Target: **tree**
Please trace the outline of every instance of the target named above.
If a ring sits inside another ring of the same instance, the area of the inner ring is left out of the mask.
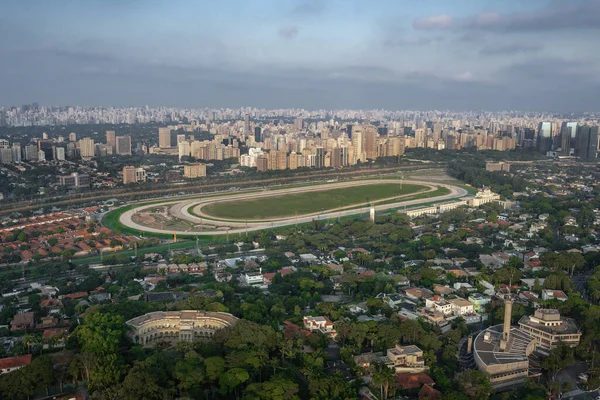
[[[252,383],[246,388],[245,392],[252,395],[261,400],[295,400],[299,399],[298,395],[299,388],[297,384],[280,376],[274,376],[269,381],[262,383]]]
[[[460,390],[470,398],[481,400],[488,399],[492,391],[492,387],[487,375],[477,370],[467,370],[456,375],[455,380]]]
[[[51,358],[47,355],[42,355],[42,356],[35,358],[30,365],[29,372],[33,381],[37,385],[42,386],[45,390],[48,395],[48,387],[52,385],[55,381],[54,370],[52,366]]]
[[[225,369],[225,361],[222,357],[214,356],[215,357],[210,357],[204,360],[204,363],[206,371],[206,376],[210,382],[216,382],[222,374]]]
[[[563,342],[559,342],[559,344],[553,349],[552,349],[547,357],[541,361],[540,366],[545,370],[552,374],[552,379],[556,379],[556,374],[564,367],[572,365],[575,361],[574,350]]]
[[[380,387],[380,394],[382,399],[387,399],[389,394],[389,387],[395,383],[395,376],[391,369],[386,366],[385,364],[375,363],[372,367],[372,378],[375,385]]]
[[[85,361],[89,363],[85,367],[87,377],[92,388],[104,385],[110,385],[119,381],[123,372],[122,361],[118,351],[121,340],[125,333],[124,319],[120,316],[107,314],[96,311],[92,311],[86,316],[83,324],[77,327],[75,332],[75,336],[81,345],[82,353],[86,355]]]
[[[241,368],[231,368],[221,375],[219,379],[220,389],[221,394],[225,395],[237,390],[240,385],[248,380],[250,376],[246,370]]]
[[[203,358],[194,351],[190,351],[185,353],[184,360],[178,360],[173,374],[179,381],[178,387],[184,391],[190,391],[195,386],[200,384],[205,378],[205,373],[203,361]]]
[[[173,390],[159,385],[167,383],[158,378],[151,372],[158,367],[152,358],[144,361],[139,362],[134,365],[126,376],[118,392],[118,398],[126,400],[146,399],[149,400],[165,400],[173,398]]]

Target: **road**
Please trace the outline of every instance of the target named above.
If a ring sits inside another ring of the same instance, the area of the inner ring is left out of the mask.
[[[376,211],[381,211],[426,203],[455,199],[469,195],[465,189],[451,185],[431,182],[394,179],[386,179],[384,180],[362,181],[347,181],[311,187],[290,188],[278,190],[272,190],[260,192],[235,194],[217,199],[213,198],[205,199],[186,200],[175,204],[171,202],[157,203],[136,208],[127,211],[120,216],[120,223],[135,230],[163,234],[172,234],[173,230],[154,228],[141,225],[132,220],[134,214],[142,210],[163,205],[169,205],[171,213],[178,218],[184,219],[197,225],[205,224],[218,225],[214,230],[184,231],[175,231],[179,235],[224,235],[229,233],[234,234],[305,223],[320,219],[324,220],[369,213],[369,207],[361,207],[341,210],[337,209],[298,216],[264,221],[229,221],[201,218],[190,214],[188,210],[191,206],[204,205],[218,201],[225,201],[254,199],[263,197],[278,196],[300,192],[307,192],[352,187],[359,185],[364,185],[386,183],[399,183],[422,185],[431,189],[436,186],[448,188],[451,192],[446,195],[419,199],[402,201],[376,206]]]
[[[33,200],[25,200],[13,202],[4,202],[0,212],[0,216],[16,212],[23,212],[37,209],[41,207],[64,206],[71,207],[80,204],[111,199],[115,198],[120,200],[149,199],[168,194],[176,194],[182,191],[189,193],[202,193],[221,190],[234,186],[247,188],[248,187],[265,186],[280,184],[292,184],[307,180],[313,181],[330,179],[349,178],[366,175],[370,176],[401,171],[420,169],[430,169],[444,167],[444,162],[430,165],[417,165],[386,167],[371,166],[359,169],[314,171],[297,173],[292,176],[277,178],[256,179],[247,181],[242,180],[222,183],[194,182],[178,184],[169,184],[165,186],[142,186],[134,188],[103,189],[95,191],[52,197],[46,197]]]

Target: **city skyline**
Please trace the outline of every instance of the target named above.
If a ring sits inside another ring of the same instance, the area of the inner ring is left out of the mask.
[[[356,1],[266,0],[257,5],[236,1],[221,4],[214,2],[86,2],[85,6],[71,2],[52,3],[8,1],[0,21],[0,49],[6,61],[0,66],[0,104],[6,106],[37,101],[44,104],[78,104],[121,107],[141,105],[198,108],[240,107],[246,105],[260,108],[405,109],[571,111],[592,111],[600,109],[598,71],[600,62],[594,37],[600,12],[600,1],[470,1],[381,1],[376,4]]]

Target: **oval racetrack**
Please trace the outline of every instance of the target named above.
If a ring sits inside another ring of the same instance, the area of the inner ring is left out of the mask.
[[[409,194],[402,196],[396,196],[390,199],[383,199],[377,200],[386,204],[375,205],[377,211],[381,211],[434,202],[441,202],[466,196],[468,192],[462,188],[447,184],[395,179],[378,180],[348,181],[313,186],[257,191],[227,195],[182,200],[178,202],[167,200],[161,203],[141,205],[125,212],[120,217],[119,222],[125,226],[143,232],[166,234],[174,234],[173,230],[156,228],[142,225],[133,221],[134,214],[141,211],[166,205],[170,206],[169,212],[173,217],[188,221],[196,226],[211,225],[213,229],[174,231],[179,235],[221,235],[229,233],[233,234],[305,223],[318,219],[330,219],[369,213],[369,205],[365,203],[314,213],[304,214],[295,216],[255,220],[244,220],[220,219],[202,212],[203,207],[213,203],[259,199],[265,197],[291,195],[297,193],[354,187],[361,185],[388,184],[412,184],[424,186],[429,189],[418,194],[432,192],[440,186],[449,189],[450,193],[444,195],[403,201],[401,197],[410,197],[415,194]],[[392,202],[396,198],[398,202]]]

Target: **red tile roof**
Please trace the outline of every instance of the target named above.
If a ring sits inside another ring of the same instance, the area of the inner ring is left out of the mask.
[[[31,353],[26,355],[11,357],[0,359],[0,369],[17,368],[25,366],[31,364],[32,357]]]
[[[413,374],[411,373],[400,373],[396,374],[396,378],[398,382],[403,389],[412,389],[421,387],[423,385],[432,385],[436,383],[430,378],[430,376],[422,372]]]
[[[419,399],[423,400],[427,399],[428,400],[437,400],[441,399],[441,392],[438,391],[427,384],[424,384],[418,395]]]
[[[44,330],[42,335],[43,339],[49,339],[56,336],[65,335],[65,337],[68,333],[68,329],[66,328],[50,328]]]

